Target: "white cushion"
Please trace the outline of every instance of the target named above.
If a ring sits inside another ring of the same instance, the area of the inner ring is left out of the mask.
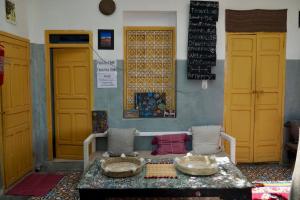
[[[192,127],[191,132],[192,130],[192,134],[193,140],[192,138],[193,152],[195,154],[215,154],[221,151],[220,144],[221,126],[216,125],[212,125],[210,126],[196,126]]]
[[[115,128],[110,128],[108,131],[108,150],[109,154],[116,156],[119,156],[123,153],[127,155],[131,155],[133,153],[134,147],[134,135],[136,131],[136,129],[132,128],[123,129]]]

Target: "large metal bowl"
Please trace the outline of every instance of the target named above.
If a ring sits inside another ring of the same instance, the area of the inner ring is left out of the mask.
[[[180,171],[185,174],[196,176],[206,176],[214,174],[218,172],[218,166],[216,160],[214,156],[213,156],[194,155],[196,156],[186,156],[178,158],[175,158],[175,167]]]
[[[109,158],[102,160],[101,159],[101,163],[102,173],[105,175],[109,177],[117,178],[121,178],[134,176],[140,173],[141,172],[144,165],[144,159],[141,158],[141,159],[129,157],[119,157],[115,158]]]

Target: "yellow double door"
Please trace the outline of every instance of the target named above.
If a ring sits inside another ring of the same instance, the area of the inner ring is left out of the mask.
[[[280,161],[281,155],[283,120],[284,90],[285,66],[285,33],[255,33],[243,34],[227,33],[227,40],[225,78],[224,119],[224,124],[226,132],[235,137],[237,141],[237,145],[236,152],[237,162],[259,162]]]

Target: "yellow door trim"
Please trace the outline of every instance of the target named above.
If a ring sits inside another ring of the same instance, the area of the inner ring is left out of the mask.
[[[15,35],[13,35],[13,34],[2,31],[0,31],[0,35],[5,36],[9,38],[13,38],[12,39],[27,43],[31,42],[28,40],[30,39],[25,38]]]
[[[2,96],[3,98],[2,86],[0,86],[0,171],[2,180],[1,180],[4,184],[4,186],[5,190],[8,186],[5,176],[4,157],[4,148],[3,127],[3,119],[2,115],[3,111],[3,107]],[[0,39],[0,44],[3,42],[12,43],[18,42],[20,46],[28,47],[27,58],[29,69],[29,74],[30,72],[30,40],[26,38],[2,31],[0,31],[0,36],[4,37],[6,38],[2,41]],[[32,95],[29,95],[29,106],[30,104],[29,113],[29,123],[30,121],[29,131],[31,135],[30,141],[31,147],[32,145],[32,99]],[[29,89],[31,92],[31,81],[29,78]],[[33,168],[33,162],[32,164],[32,170]],[[33,153],[32,156],[33,158]],[[1,187],[0,190],[2,189]]]
[[[93,110],[94,104],[94,78],[93,57],[93,36],[91,31],[81,30],[46,30],[45,33],[45,68],[46,90],[46,94],[47,116],[48,138],[48,160],[53,160],[53,140],[52,113],[52,108],[51,101],[52,97],[51,90],[51,83],[50,70],[51,64],[50,53],[50,49],[61,48],[89,48],[90,60],[90,68],[91,66],[90,75],[90,80],[91,80],[90,84],[91,92],[90,90],[91,98],[91,111]],[[89,43],[87,44],[51,44],[49,40],[49,35],[51,34],[88,34],[89,36]]]
[[[281,53],[283,57],[282,62],[283,69],[282,74],[282,79],[283,77],[281,92],[282,90],[282,99],[281,122],[281,126],[282,134],[284,130],[285,111],[285,95],[286,77],[286,33],[282,33],[281,35],[283,43],[283,48]],[[281,153],[280,158],[280,162],[284,161],[283,160],[283,153],[282,155],[283,149],[283,134],[280,138],[280,151]]]
[[[0,180],[1,181],[2,181],[3,184],[4,182],[4,187],[6,186],[5,182],[5,178],[4,161],[4,144],[3,127],[3,119],[2,114],[0,114],[0,175],[2,179],[3,180]],[[1,113],[3,112],[2,103],[2,85],[0,88],[0,96],[1,102],[0,111]],[[1,32],[0,35],[2,34]],[[1,45],[1,40],[0,43]],[[0,190],[2,189],[1,187]]]

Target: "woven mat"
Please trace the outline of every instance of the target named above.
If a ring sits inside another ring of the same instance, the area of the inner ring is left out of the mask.
[[[150,178],[148,179],[155,178],[177,178],[176,170],[174,165],[172,164],[153,164],[151,163],[146,165],[146,176],[143,178]]]

